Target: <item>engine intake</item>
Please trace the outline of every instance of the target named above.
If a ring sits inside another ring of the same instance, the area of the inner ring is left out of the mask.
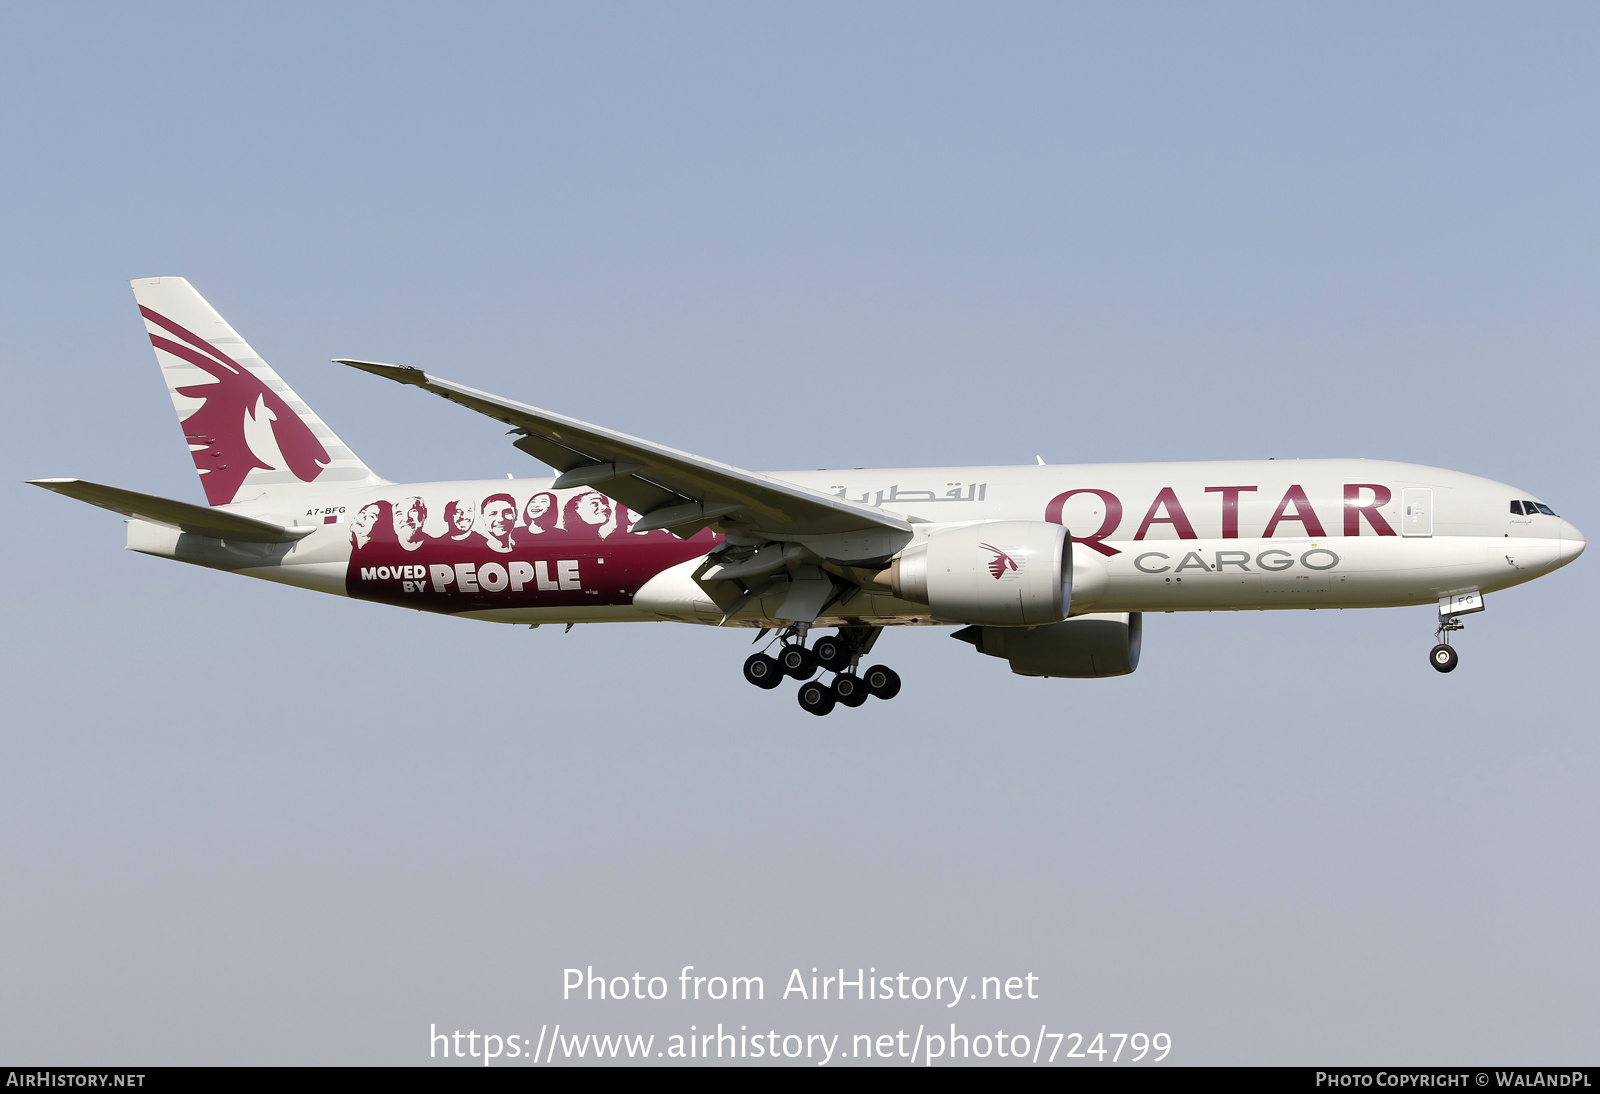
[[[994,521],[939,532],[902,552],[875,580],[891,587],[898,598],[928,605],[934,618],[942,622],[977,624],[993,627],[1031,627],[1058,622],[1067,618],[1072,594],[1072,555],[1068,530],[1054,523],[1023,521]]]
[[[1030,676],[1076,678],[1110,677],[1132,673],[1138,665],[1142,638],[1142,613],[1081,614],[1065,621],[1029,629],[972,625],[956,632],[951,636],[973,645],[983,654],[1008,659],[1013,673]]]

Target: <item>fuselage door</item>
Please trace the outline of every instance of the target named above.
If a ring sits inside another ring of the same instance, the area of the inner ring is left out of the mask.
[[[1433,490],[1425,488],[1408,488],[1402,490],[1401,505],[1401,530],[1404,537],[1428,537],[1432,535],[1433,521]]]

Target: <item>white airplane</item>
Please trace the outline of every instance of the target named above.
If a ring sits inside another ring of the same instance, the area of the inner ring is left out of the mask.
[[[136,279],[132,285],[210,507],[69,479],[34,480],[34,484],[125,515],[131,550],[341,595],[470,618],[526,625],[663,620],[758,629],[768,646],[744,662],[746,680],[765,689],[795,678],[801,707],[817,715],[899,692],[899,675],[882,664],[859,669],[885,626],[958,625],[952,636],[1032,677],[1103,677],[1132,673],[1139,663],[1143,612],[1384,607],[1437,603],[1438,627],[1429,662],[1442,673],[1457,667],[1451,634],[1494,593],[1571,563],[1586,547],[1581,533],[1530,492],[1454,471],[1364,459],[886,469],[754,473],[471,389],[411,367],[352,360],[339,363],[431,392],[509,426],[516,447],[557,470],[554,478],[394,484],[374,474],[183,278]],[[813,629],[837,628],[808,644]]]

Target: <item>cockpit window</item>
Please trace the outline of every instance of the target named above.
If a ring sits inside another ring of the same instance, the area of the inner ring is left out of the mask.
[[[1510,501],[1510,510],[1513,515],[1521,515],[1531,516],[1540,514],[1552,516],[1557,516],[1549,506],[1531,500],[1523,499]]]

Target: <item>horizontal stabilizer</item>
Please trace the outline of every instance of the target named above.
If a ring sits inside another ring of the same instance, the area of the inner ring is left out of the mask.
[[[223,540],[262,543],[286,543],[298,540],[312,533],[317,526],[287,528],[273,523],[249,518],[225,511],[70,478],[30,480],[30,484],[139,520],[175,528],[185,532]]]

